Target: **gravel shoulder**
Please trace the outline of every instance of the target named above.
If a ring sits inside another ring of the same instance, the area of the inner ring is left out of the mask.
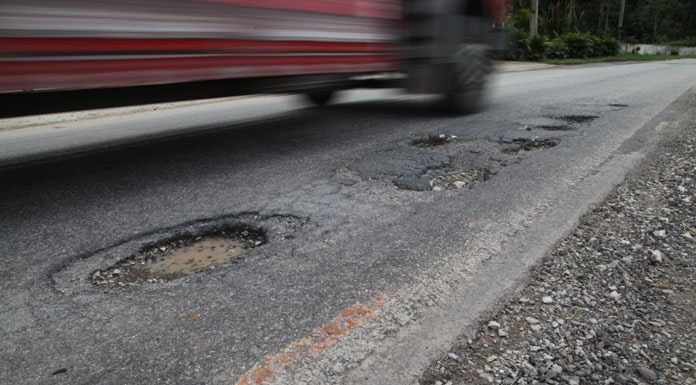
[[[583,217],[580,225],[532,270],[529,281],[495,311],[481,319],[475,331],[464,335],[451,347],[442,347],[443,354],[422,374],[420,385],[490,384],[696,384],[696,378],[696,226],[696,210],[694,206],[696,187],[696,122],[692,118],[690,123],[666,135],[662,141],[603,203]]]

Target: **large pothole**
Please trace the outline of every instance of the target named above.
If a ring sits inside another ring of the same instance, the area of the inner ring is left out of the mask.
[[[310,218],[288,214],[244,212],[194,220],[141,233],[126,239],[115,239],[113,244],[75,256],[55,267],[49,274],[57,290],[66,295],[90,295],[94,290],[103,291],[131,288],[139,290],[157,290],[166,286],[196,284],[202,282],[211,282],[224,279],[230,271],[247,268],[262,259],[277,257],[285,252],[283,242],[292,242]]]
[[[264,232],[256,229],[241,227],[230,227],[199,235],[183,235],[165,240],[142,248],[140,252],[125,258],[105,269],[94,271],[90,276],[90,282],[97,286],[126,286],[147,283],[157,283],[176,279],[215,268],[235,260],[250,250],[266,242]]]

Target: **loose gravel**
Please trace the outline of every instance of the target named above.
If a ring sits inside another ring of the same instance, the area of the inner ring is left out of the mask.
[[[675,137],[665,141],[610,196],[602,205],[586,215],[578,228],[532,271],[527,285],[495,313],[482,320],[476,331],[461,338],[457,344],[444,350],[441,358],[431,364],[420,380],[420,385],[490,384],[696,384],[696,215],[694,205],[696,189],[696,125],[692,125]]]

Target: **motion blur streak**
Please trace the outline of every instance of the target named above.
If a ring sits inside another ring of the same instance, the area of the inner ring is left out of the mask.
[[[401,2],[390,0],[358,0],[354,1],[320,0],[281,1],[273,0],[155,0],[146,2],[118,0],[96,2],[80,0],[8,0],[0,3],[0,92],[86,88],[141,84],[154,84],[232,78],[393,70],[398,66],[398,32]]]

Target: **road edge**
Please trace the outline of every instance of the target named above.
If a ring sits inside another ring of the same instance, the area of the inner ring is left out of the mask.
[[[432,361],[443,354],[442,347],[451,345],[457,339],[473,333],[478,322],[499,307],[504,300],[523,288],[530,277],[531,270],[577,227],[582,216],[602,203],[609,195],[641,161],[656,149],[657,145],[685,121],[676,115],[686,102],[696,96],[696,87],[688,90],[647,123],[622,142],[608,159],[576,184],[550,212],[524,229],[510,242],[495,250],[480,247],[467,254],[473,262],[463,267],[445,262],[439,268],[455,278],[434,287],[425,287],[425,279],[414,283],[394,294],[370,304],[360,307],[360,317],[335,320],[331,325],[349,324],[353,326],[323,340],[327,344],[312,352],[311,347],[318,344],[311,338],[289,347],[277,355],[269,357],[253,368],[237,383],[241,385],[255,383],[280,384],[415,384]],[[310,354],[304,355],[297,352],[310,346]],[[449,260],[458,259],[450,255]]]

